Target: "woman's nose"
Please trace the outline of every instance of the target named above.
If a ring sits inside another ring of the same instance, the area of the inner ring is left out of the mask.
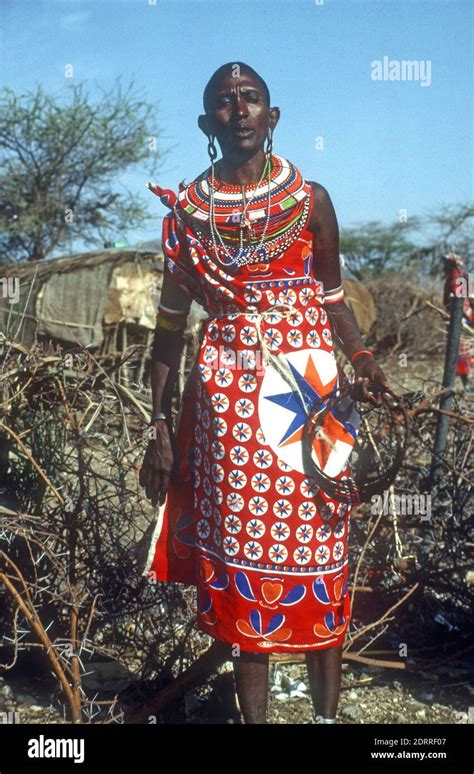
[[[243,96],[237,93],[236,98],[234,105],[234,113],[240,116],[247,115],[248,112],[247,107],[247,103]]]

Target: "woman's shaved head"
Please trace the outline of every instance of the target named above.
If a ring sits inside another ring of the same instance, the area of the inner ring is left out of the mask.
[[[203,95],[204,113],[198,116],[198,125],[209,141],[213,136],[218,142],[224,159],[231,164],[236,164],[254,157],[258,158],[260,167],[265,155],[264,145],[269,136],[269,130],[273,131],[280,117],[279,107],[270,107],[270,93],[265,81],[253,68],[242,62],[228,62],[220,67],[214,72],[206,86]]]
[[[236,77],[240,77],[241,73],[245,72],[253,75],[259,82],[266,100],[267,107],[270,107],[270,93],[267,85],[263,78],[251,67],[245,63],[241,62],[230,62],[221,66],[213,73],[204,90],[203,97],[203,104],[206,114],[210,113],[212,109],[211,99],[213,91],[218,84],[221,77],[230,71]]]

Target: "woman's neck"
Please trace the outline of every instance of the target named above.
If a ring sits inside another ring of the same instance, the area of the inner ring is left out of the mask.
[[[216,174],[221,181],[230,185],[250,185],[258,183],[262,177],[267,159],[266,155],[263,150],[246,160],[234,162],[228,159],[221,159],[216,165]]]

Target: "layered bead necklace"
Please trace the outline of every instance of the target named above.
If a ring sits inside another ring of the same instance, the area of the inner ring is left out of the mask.
[[[210,198],[210,229],[214,250],[216,255],[219,253],[216,241],[216,234],[224,252],[230,260],[223,265],[234,267],[238,267],[255,262],[257,255],[259,260],[263,260],[265,253],[264,248],[262,253],[263,242],[267,231],[270,218],[270,193],[271,171],[272,167],[271,160],[271,155],[268,153],[262,174],[253,194],[247,202],[245,200],[245,185],[241,186],[242,190],[243,208],[240,218],[239,235],[239,249],[237,254],[232,254],[227,248],[218,230],[215,215],[215,179],[214,164],[212,161],[211,187]],[[260,239],[256,247],[252,250],[248,247],[243,247],[243,236],[244,230],[246,230],[250,241],[253,234],[253,230],[250,220],[247,216],[247,211],[264,176],[266,168],[267,170],[267,211],[264,228]]]
[[[210,257],[214,258],[222,267],[231,272],[251,263],[269,263],[284,253],[297,237],[307,222],[310,204],[310,184],[305,181],[297,167],[282,157],[267,151],[267,157],[259,182],[253,185],[241,186],[228,184],[215,177],[214,166],[212,162],[211,172],[204,173],[187,186],[183,186],[179,195],[179,207],[188,218],[191,229]]]

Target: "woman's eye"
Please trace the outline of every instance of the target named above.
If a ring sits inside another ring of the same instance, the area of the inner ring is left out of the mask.
[[[227,105],[232,103],[232,97],[228,96],[229,97],[220,97],[216,102],[216,107],[218,108],[223,107]],[[257,94],[245,94],[245,100],[256,103],[260,101],[260,96]]]

